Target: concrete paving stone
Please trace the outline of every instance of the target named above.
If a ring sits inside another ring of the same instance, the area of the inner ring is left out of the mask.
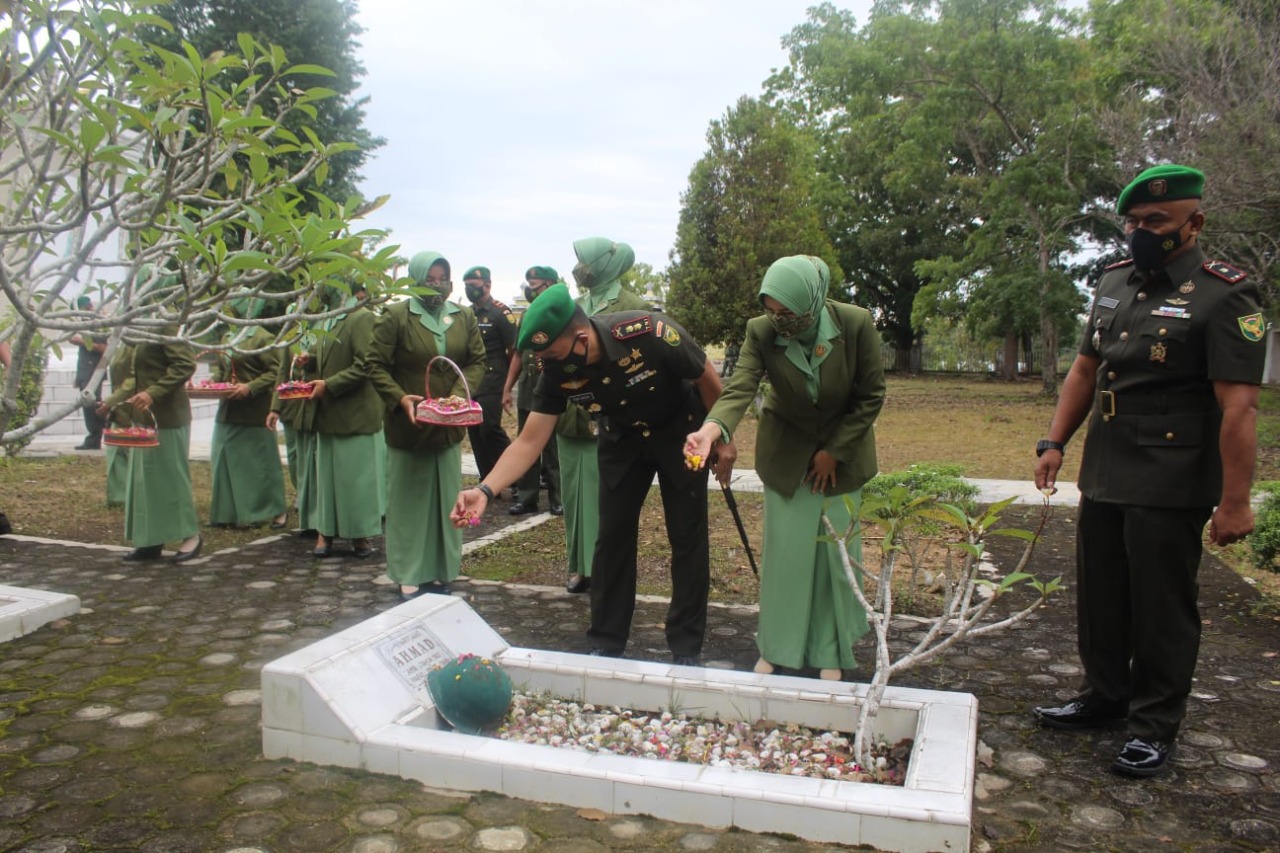
[[[512,826],[510,827],[492,827],[480,830],[476,835],[474,845],[477,849],[487,851],[520,851],[529,848],[534,840],[522,827]]]
[[[446,842],[457,840],[469,835],[472,831],[471,826],[460,819],[429,817],[410,825],[405,831],[410,836],[429,841]]]
[[[397,853],[401,848],[400,842],[393,836],[374,836],[356,840],[351,847],[352,853]]]

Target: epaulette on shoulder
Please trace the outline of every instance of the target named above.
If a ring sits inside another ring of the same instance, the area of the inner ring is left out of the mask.
[[[611,334],[617,340],[625,340],[650,333],[653,328],[653,321],[651,315],[646,314],[641,316],[621,321],[611,326]]]
[[[1131,265],[1135,262],[1130,258],[1112,264],[1105,267],[1103,271],[1110,271],[1126,267]]]
[[[1203,265],[1204,271],[1228,283],[1233,285],[1243,280],[1247,277],[1247,273],[1224,262],[1215,260],[1208,260]]]

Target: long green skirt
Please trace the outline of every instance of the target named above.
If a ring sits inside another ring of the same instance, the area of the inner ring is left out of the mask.
[[[414,586],[434,581],[449,582],[459,575],[461,561],[462,531],[451,524],[449,516],[461,487],[461,444],[456,444],[438,451],[411,451],[388,447],[388,500],[386,524],[387,575],[398,584]]]
[[[106,502],[108,507],[124,506],[129,480],[129,447],[104,446],[107,471],[106,494]]]
[[[285,439],[287,467],[290,482],[296,493],[298,488],[298,446],[297,431],[291,426],[281,421]]]
[[[829,499],[801,485],[790,498],[765,488],[763,553],[761,568],[759,626],[757,642],[761,657],[770,663],[796,669],[805,667],[854,669],[853,645],[868,629],[866,618],[849,585],[835,544],[817,541],[826,532],[821,520],[824,507],[837,531],[844,531],[851,517],[841,494]],[[851,557],[861,560],[861,535],[859,531],[848,545]],[[849,494],[859,506],[861,490]]]
[[[293,430],[295,447],[297,479],[295,484],[296,494],[295,501],[299,516],[299,526],[305,530],[316,529],[318,498],[316,487],[317,434],[313,431],[305,430]]]
[[[596,440],[573,438],[557,435],[561,484],[561,497],[563,501],[568,567],[568,573],[591,577],[592,561],[599,529],[599,472]]]
[[[184,540],[198,533],[198,521],[195,508],[188,462],[189,446],[189,426],[159,430],[159,446],[152,448],[129,448],[128,486],[125,497],[125,537],[137,548],[154,546],[177,540]]]
[[[211,444],[211,493],[210,523],[222,525],[245,525],[272,519],[285,512],[284,476],[275,433],[264,426],[241,425],[218,422],[214,426]]]
[[[345,436],[316,433],[316,486],[317,508],[315,529],[328,538],[337,537],[351,539],[366,538],[381,535],[384,497],[377,473],[383,466],[383,447],[377,440],[380,433]]]
[[[388,448],[385,442],[385,433],[380,430],[374,434],[377,451],[376,456],[377,467],[376,472],[380,517],[385,518],[387,507],[387,452]]]

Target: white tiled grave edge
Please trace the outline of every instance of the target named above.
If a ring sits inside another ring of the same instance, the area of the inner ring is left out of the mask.
[[[263,745],[265,756],[358,768],[419,780],[431,786],[466,791],[488,790],[523,799],[596,809],[615,814],[649,814],[659,818],[707,826],[792,834],[812,840],[904,851],[969,851],[978,705],[973,695],[889,687],[877,719],[877,732],[892,742],[908,736],[916,740],[904,787],[804,778],[514,743],[453,732],[438,718],[426,687],[426,674],[436,665],[465,652],[495,659],[506,669],[518,689],[650,711],[671,710],[737,720],[770,719],[824,729],[850,730],[866,685],[678,666],[509,647],[462,599],[425,595],[268,664],[262,671]]]
[[[77,614],[80,609],[80,600],[75,595],[0,585],[0,643],[25,635],[54,620]]]

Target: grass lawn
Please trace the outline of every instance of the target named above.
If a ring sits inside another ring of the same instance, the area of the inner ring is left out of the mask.
[[[1052,413],[1052,402],[1039,396],[1038,381],[1010,383],[977,379],[890,377],[885,406],[876,426],[881,471],[901,470],[914,463],[947,463],[960,465],[968,477],[1029,480],[1034,464],[1033,443],[1044,434]],[[68,457],[0,459],[0,509],[7,511],[18,533],[59,539],[122,544],[122,510],[106,508],[103,501],[105,475],[101,458]],[[467,559],[463,571],[476,577],[558,585],[564,577],[563,522],[558,519],[479,551]],[[711,494],[712,599],[755,603],[759,590],[722,497]],[[662,594],[669,592],[668,563],[669,552],[657,489],[652,490],[640,523],[640,584],[643,592]],[[1264,387],[1259,422],[1258,480],[1280,480],[1280,390]],[[1280,574],[1252,569],[1246,544],[1214,550],[1261,589],[1273,610],[1280,613]],[[206,552],[243,544],[274,531],[263,530],[203,530]],[[736,494],[754,552],[759,555],[762,502],[760,495]],[[208,517],[209,483],[207,462],[191,465],[198,514],[202,520]],[[739,429],[740,468],[754,465],[754,421],[748,417]],[[1069,446],[1063,478],[1071,481],[1077,476],[1082,434]],[[868,531],[868,562],[876,559],[874,531]],[[492,511],[504,514],[509,504],[501,501]],[[507,429],[514,434],[513,415]]]

